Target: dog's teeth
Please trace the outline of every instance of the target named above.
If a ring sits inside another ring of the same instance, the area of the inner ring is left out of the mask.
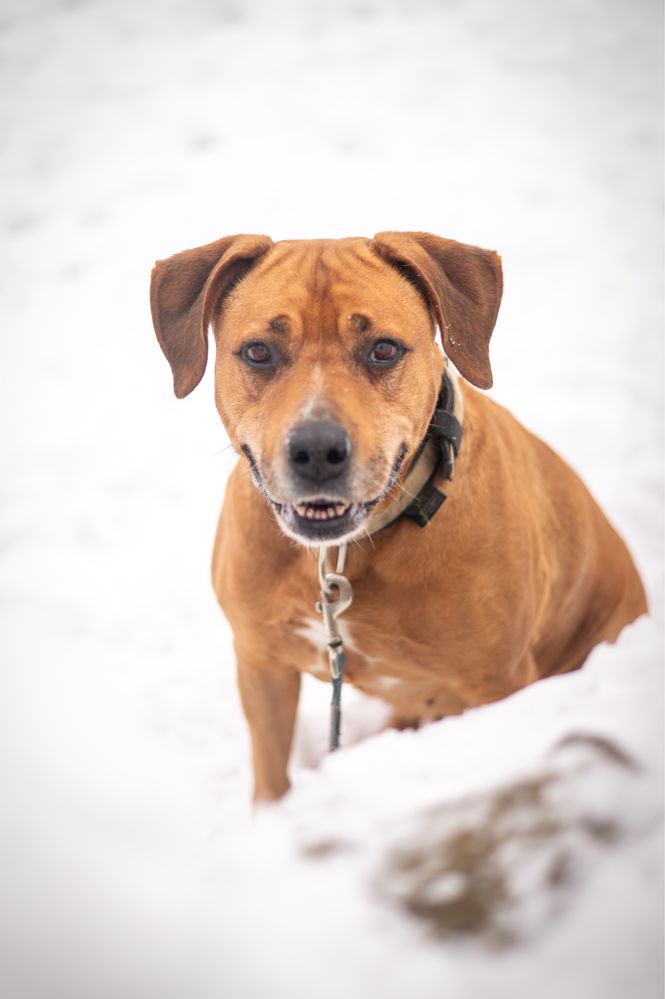
[[[332,503],[328,506],[316,505],[313,503],[305,502],[303,503],[294,504],[293,508],[299,516],[305,519],[321,521],[340,517],[345,514],[352,508],[352,504],[338,503]]]

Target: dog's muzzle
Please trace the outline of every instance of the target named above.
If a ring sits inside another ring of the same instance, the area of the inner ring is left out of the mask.
[[[295,426],[287,438],[285,449],[292,491],[299,498],[292,503],[281,504],[278,510],[285,527],[301,539],[319,543],[338,539],[352,532],[362,525],[367,516],[366,504],[348,502],[348,477],[352,448],[350,437],[342,425],[329,419],[303,421]]]
[[[284,530],[301,543],[315,545],[339,543],[362,533],[375,507],[395,485],[407,454],[406,442],[402,443],[386,481],[375,496],[368,500],[360,499],[352,482],[352,446],[350,438],[343,426],[333,421],[327,419],[304,421],[293,428],[285,443],[287,480],[280,490],[288,499],[278,500],[264,480],[254,455],[246,443],[240,449],[247,459],[256,484],[270,502]]]

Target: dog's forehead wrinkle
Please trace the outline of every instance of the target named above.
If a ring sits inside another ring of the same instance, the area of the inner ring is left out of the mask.
[[[288,286],[300,285],[316,291],[325,290],[331,281],[339,288],[348,288],[364,282],[370,286],[375,282],[377,270],[390,274],[391,270],[386,263],[375,258],[369,249],[362,241],[326,240],[320,241],[306,241],[278,244],[249,276],[263,279],[267,274]],[[396,274],[396,287],[400,276]]]
[[[265,331],[302,336],[310,344],[321,344],[341,340],[349,336],[370,336],[372,331],[389,336],[405,335],[413,329],[412,311],[414,290],[386,262],[375,259],[365,240],[340,240],[281,243],[241,283],[228,303],[227,312],[240,327],[255,327],[255,336]],[[429,322],[422,316],[417,325],[429,337]],[[379,281],[376,270],[382,271]]]
[[[348,316],[348,323],[357,333],[363,333],[369,330],[372,325],[372,320],[363,312],[355,312]]]
[[[289,325],[289,316],[280,313],[279,315],[275,316],[269,321],[268,325],[272,332],[281,333],[288,331]]]

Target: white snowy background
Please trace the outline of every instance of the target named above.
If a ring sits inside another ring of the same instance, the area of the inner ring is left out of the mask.
[[[511,996],[653,999],[662,989],[662,465],[661,12],[654,0],[106,0],[3,0],[0,7],[2,215],[0,598],[2,632],[0,854],[0,989],[3,999],[330,999],[458,999]],[[305,688],[289,798],[252,815],[248,741],[237,697],[230,635],[209,588],[211,539],[232,456],[213,406],[211,377],[183,403],[172,397],[170,373],[152,333],[146,294],[153,260],[234,232],[266,232],[274,238],[357,235],[397,229],[421,229],[500,250],[505,267],[505,299],[493,340],[494,396],[560,451],[582,475],[629,543],[648,587],[652,615],[594,653],[581,673],[540,683],[501,703],[414,732],[380,734],[380,707],[347,696],[346,749],[324,760],[328,690],[322,685]]]

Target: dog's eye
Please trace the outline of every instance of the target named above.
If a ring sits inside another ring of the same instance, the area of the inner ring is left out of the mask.
[[[258,367],[264,367],[273,363],[274,359],[271,349],[264,343],[260,342],[254,342],[245,345],[240,352],[242,359],[251,366]]]
[[[377,366],[389,366],[397,362],[404,352],[404,348],[392,340],[383,339],[376,342],[371,349],[368,356],[370,364]]]

